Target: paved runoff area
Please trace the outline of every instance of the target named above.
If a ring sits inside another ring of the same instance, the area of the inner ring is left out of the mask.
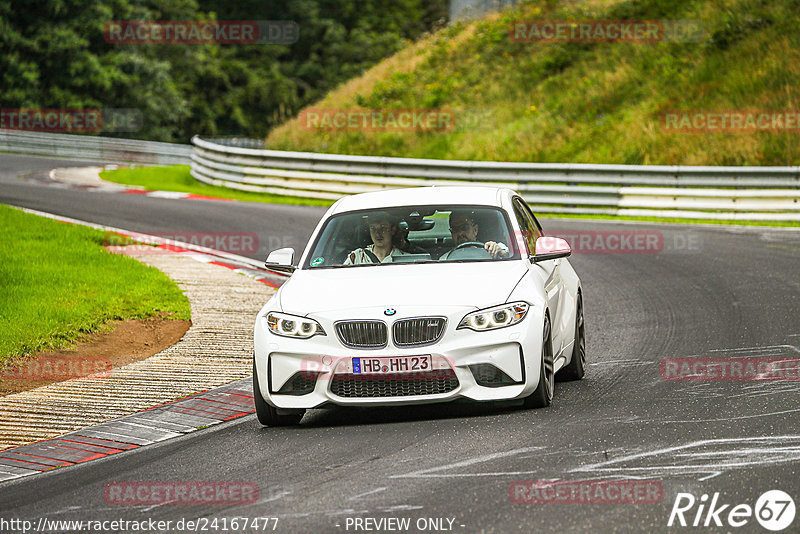
[[[173,436],[253,412],[251,386],[236,383],[206,395],[198,395],[174,404],[150,408],[217,387],[249,376],[252,371],[252,329],[255,315],[274,291],[269,285],[235,272],[229,267],[196,260],[190,251],[178,252],[166,250],[141,254],[142,246],[116,248],[163,271],[179,285],[191,302],[192,326],[178,343],[144,360],[114,369],[108,373],[77,378],[0,398],[0,451],[0,476],[2,480],[91,459]],[[72,432],[67,436],[47,442],[40,441]],[[151,410],[127,418],[111,421],[147,409]],[[38,442],[26,447],[10,448]],[[103,423],[100,427],[86,428]]]

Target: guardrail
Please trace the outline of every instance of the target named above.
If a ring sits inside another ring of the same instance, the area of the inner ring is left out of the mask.
[[[0,129],[0,151],[73,159],[94,160],[117,162],[169,165],[176,164],[189,164],[192,151],[192,145],[176,144],[148,141],[81,135],[34,132],[16,130]]]
[[[536,212],[670,217],[708,219],[800,221],[800,167],[705,167],[524,163],[436,160],[344,155],[264,150],[221,145],[195,136],[192,140],[191,173],[199,181],[241,190],[331,200],[350,194],[403,187],[470,184],[503,185],[517,189]]]

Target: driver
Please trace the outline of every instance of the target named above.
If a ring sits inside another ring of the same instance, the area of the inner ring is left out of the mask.
[[[376,212],[368,215],[367,222],[373,244],[366,247],[357,249],[349,253],[343,265],[355,265],[375,263],[388,263],[394,261],[392,257],[409,254],[399,248],[395,243],[399,238],[399,228],[396,220],[388,212]]]
[[[482,243],[476,241],[479,228],[474,212],[470,210],[453,210],[449,217],[449,226],[452,238],[454,242],[454,248],[441,256],[439,260],[447,260],[457,247],[466,243],[476,243],[475,247]],[[490,254],[493,259],[509,257],[510,253],[508,247],[502,243],[492,241],[488,241],[482,244],[484,248]]]

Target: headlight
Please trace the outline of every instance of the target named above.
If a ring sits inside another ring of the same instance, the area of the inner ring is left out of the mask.
[[[302,317],[275,312],[269,312],[266,317],[267,326],[271,332],[277,335],[288,337],[307,339],[317,335],[326,335],[319,323],[311,319]]]
[[[516,324],[523,320],[529,308],[528,304],[524,302],[516,302],[514,303],[501,305],[471,313],[465,316],[458,325],[457,329],[466,328],[476,331],[483,331],[501,328]]]

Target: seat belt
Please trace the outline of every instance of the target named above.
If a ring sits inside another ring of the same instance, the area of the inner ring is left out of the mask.
[[[365,254],[369,257],[372,262],[377,264],[382,262],[378,259],[378,258],[373,252],[366,248],[363,249],[363,250]]]

